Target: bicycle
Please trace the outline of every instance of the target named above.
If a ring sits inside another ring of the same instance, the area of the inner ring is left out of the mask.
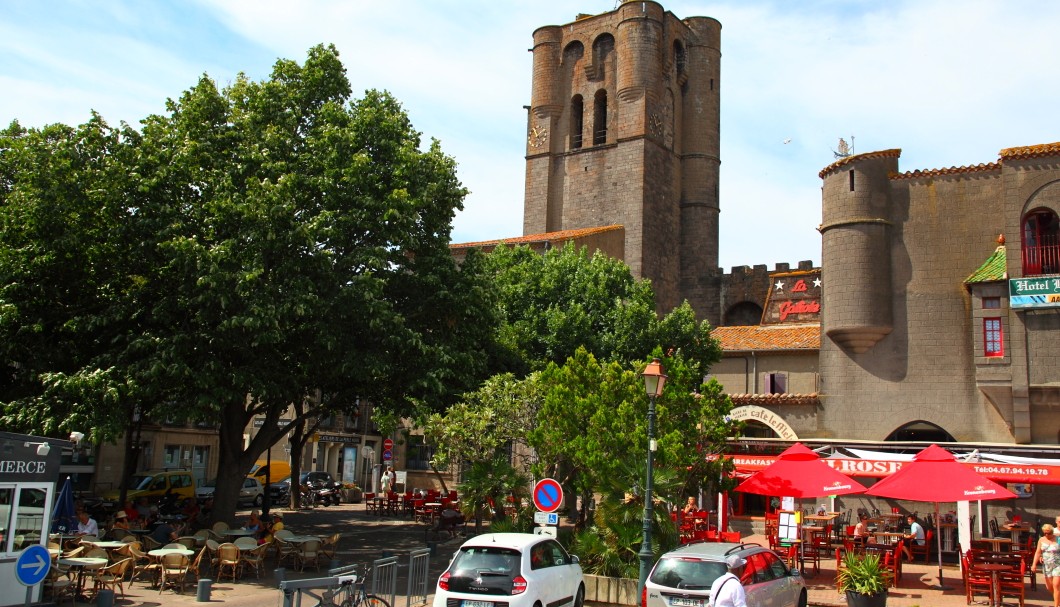
[[[376,595],[366,593],[366,578],[353,575],[339,576],[340,584],[338,588],[325,590],[322,594],[319,606],[328,607],[392,607],[386,600]]]

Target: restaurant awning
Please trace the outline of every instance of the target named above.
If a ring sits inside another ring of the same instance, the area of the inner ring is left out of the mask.
[[[945,445],[952,449],[962,463],[990,480],[1000,483],[1018,483],[1048,485],[1060,485],[1060,459],[1048,458],[1037,458],[995,453],[986,448],[971,449]],[[866,478],[883,478],[891,475],[910,462],[912,454],[886,452],[833,445],[834,453],[821,460],[846,476]],[[765,468],[777,459],[777,455],[761,455],[737,453],[731,453],[724,456],[733,460],[737,476],[749,475]]]

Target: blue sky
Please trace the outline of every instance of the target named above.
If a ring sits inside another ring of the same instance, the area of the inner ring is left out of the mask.
[[[855,152],[902,148],[902,171],[993,163],[1002,148],[1060,141],[1060,85],[1055,64],[1060,55],[1060,4],[1034,1],[933,0],[675,1],[661,3],[678,17],[709,16],[722,22],[721,267],[820,260],[820,170],[832,162],[839,137],[853,138]],[[277,57],[302,61],[308,48],[318,43],[336,44],[356,93],[374,87],[389,90],[400,100],[423,137],[440,139],[445,152],[457,159],[461,180],[472,191],[454,225],[453,240],[463,242],[521,235],[526,119],[530,90],[532,31],[540,26],[569,23],[578,14],[612,11],[616,0],[392,0],[384,3],[355,0],[230,0],[4,0],[0,32],[0,121],[35,126],[56,122],[79,124],[95,109],[110,123],[137,123],[194,84],[204,72],[223,86],[241,71],[258,80],[267,76]],[[983,242],[984,256],[997,245]]]

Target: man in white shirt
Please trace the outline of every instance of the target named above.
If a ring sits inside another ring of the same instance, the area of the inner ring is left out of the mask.
[[[90,535],[98,537],[99,533],[98,523],[93,519],[92,519],[87,511],[81,511],[78,515],[78,525],[76,533],[78,535]]]
[[[740,576],[746,564],[746,560],[737,555],[730,555],[726,562],[729,571],[716,579],[713,584],[709,603],[710,607],[747,607],[745,591],[740,580]]]

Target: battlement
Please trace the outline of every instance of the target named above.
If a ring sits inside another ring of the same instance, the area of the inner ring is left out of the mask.
[[[768,277],[771,273],[788,272],[793,271],[790,264],[786,262],[777,262],[774,270],[769,270],[767,264],[756,264],[752,266],[740,265],[742,266],[733,266],[728,274],[725,273],[723,268],[717,268],[717,274],[722,277],[728,276],[733,277],[761,276]],[[815,266],[812,260],[805,260],[797,262],[795,271],[805,271],[814,269]]]

